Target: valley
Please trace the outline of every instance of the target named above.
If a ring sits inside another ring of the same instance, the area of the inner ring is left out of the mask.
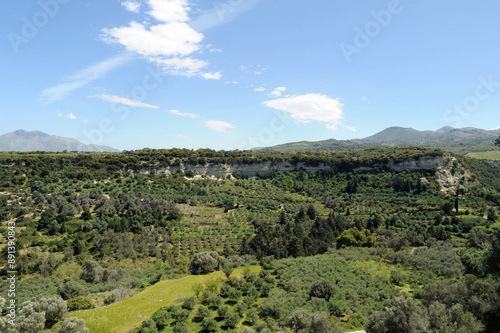
[[[418,316],[432,327],[450,324],[432,319],[438,309],[456,317],[459,306],[464,327],[472,332],[494,331],[500,298],[498,294],[498,207],[500,203],[500,170],[491,163],[433,149],[421,148],[375,148],[342,153],[190,150],[184,149],[127,151],[120,153],[0,153],[0,213],[3,245],[8,236],[8,220],[16,225],[17,240],[18,304],[22,322],[30,323],[40,312],[27,312],[28,307],[39,308],[50,302],[59,302],[60,313],[42,323],[48,331],[55,332],[70,324],[87,326],[91,332],[170,332],[211,331],[266,332],[317,326],[321,332],[341,332],[368,329],[384,318],[384,303],[409,302]],[[463,284],[469,298],[459,300],[454,290]],[[437,286],[451,298],[435,295]],[[8,274],[4,258],[2,274]],[[480,302],[480,309],[470,301]]]

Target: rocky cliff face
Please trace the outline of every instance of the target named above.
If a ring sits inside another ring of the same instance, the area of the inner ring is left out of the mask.
[[[268,172],[273,171],[289,172],[301,168],[307,171],[314,172],[331,169],[328,165],[321,164],[317,166],[307,166],[302,163],[295,165],[286,162],[274,164],[270,162],[265,163],[238,165],[232,165],[224,164],[220,165],[208,164],[203,166],[197,165],[188,165],[172,166],[164,168],[160,168],[153,171],[153,173],[159,175],[163,174],[168,175],[180,171],[184,172],[190,170],[197,176],[206,175],[220,177],[226,177],[236,173],[241,173],[251,177]],[[385,164],[380,164],[367,167],[360,167],[353,170],[355,173],[359,173],[381,169],[387,169],[398,172],[406,170],[437,170],[445,165],[443,156],[423,156],[417,159],[412,158],[398,162],[392,160]],[[152,172],[148,170],[141,170],[139,174],[147,175]],[[134,173],[131,169],[129,173]]]

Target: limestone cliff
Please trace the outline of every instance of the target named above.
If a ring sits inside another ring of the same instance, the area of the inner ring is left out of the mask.
[[[217,165],[210,163],[202,166],[198,165],[181,164],[180,166],[172,166],[150,170],[141,170],[138,174],[148,175],[152,172],[158,175],[164,174],[167,175],[180,171],[185,172],[189,170],[197,176],[203,175],[221,177],[226,177],[236,173],[241,173],[250,177],[254,177],[267,172],[274,171],[288,172],[299,169],[303,169],[307,171],[314,172],[331,169],[329,165],[321,164],[315,166],[311,166],[301,163],[294,165],[288,162],[275,163],[267,162],[262,163],[234,165],[224,164]],[[356,173],[359,173],[384,169],[399,172],[407,170],[436,170],[445,166],[444,159],[442,156],[422,156],[418,158],[409,158],[405,160],[398,161],[390,160],[386,163],[382,163],[374,165],[368,166],[357,167],[352,170]],[[132,169],[127,171],[134,173]]]

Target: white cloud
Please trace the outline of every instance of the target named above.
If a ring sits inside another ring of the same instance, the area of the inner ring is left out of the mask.
[[[129,0],[121,2],[121,5],[127,10],[134,13],[139,13],[140,11],[141,4],[139,2],[131,0]]]
[[[149,0],[149,4],[152,10],[148,13],[151,15],[157,20],[163,22],[179,21],[184,22],[189,20],[188,12],[190,11],[188,0]]]
[[[356,132],[356,128],[350,126],[344,125],[342,126],[350,131],[355,132]]]
[[[188,23],[190,9],[188,0],[149,0],[148,3],[151,9],[148,13],[160,23],[155,25],[150,25],[133,21],[126,26],[104,29],[100,39],[106,42],[120,44],[126,48],[143,56],[148,60],[163,68],[165,72],[171,75],[188,76],[199,74],[200,70],[206,66],[207,62],[193,58],[192,54],[200,50],[204,36],[191,27]]]
[[[159,106],[152,105],[143,103],[139,101],[134,100],[118,96],[109,95],[103,94],[99,94],[101,95],[89,96],[90,97],[95,97],[111,103],[117,103],[125,105],[132,107],[148,108],[153,109],[159,109]]]
[[[255,88],[254,91],[262,92],[266,90],[266,88],[262,87],[258,87],[260,88]]]
[[[263,104],[274,109],[285,112],[290,114],[292,119],[293,119],[298,123],[307,123],[311,121],[325,122],[328,129],[336,129],[343,119],[343,113],[342,108],[343,106],[338,99],[333,99],[321,94],[313,93],[309,94],[285,98],[268,101],[264,102]]]
[[[170,110],[170,113],[180,116],[182,116],[192,118],[199,118],[200,116],[195,114],[189,113],[184,113],[177,110]]]
[[[203,35],[197,32],[189,26],[186,22],[177,21],[173,21],[162,24],[152,26],[149,28],[140,23],[135,22],[131,22],[129,26],[109,29],[104,29],[103,41],[118,43],[126,47],[128,50],[136,52],[144,56],[172,56],[176,55],[187,56],[200,49],[199,43],[203,40]]]
[[[200,74],[206,79],[220,80],[220,79],[222,76],[219,71],[214,73],[206,73]]]
[[[211,48],[210,50],[209,48],[209,52],[214,53],[219,53],[223,51],[220,49]]]
[[[84,119],[86,120],[83,120],[84,123],[88,123],[88,120]]]
[[[63,100],[67,95],[75,90],[87,85],[93,81],[98,79],[113,70],[121,66],[133,58],[127,53],[115,57],[110,58],[80,71],[64,79],[65,82],[48,88],[42,91],[40,95],[41,101],[46,104],[52,103],[56,101]]]
[[[74,115],[73,114],[73,113],[71,113],[67,115],[67,118],[71,119],[75,119],[78,118]]]
[[[234,129],[235,127],[234,125],[228,122],[221,121],[217,121],[209,120],[210,121],[205,121],[205,126],[213,130],[221,133],[225,133],[229,132],[230,129]]]
[[[63,116],[59,110],[56,111],[59,116],[59,117],[63,117]]]
[[[277,87],[274,91],[269,94],[275,96],[277,97],[280,97],[284,91],[285,92],[287,89],[284,87]]]

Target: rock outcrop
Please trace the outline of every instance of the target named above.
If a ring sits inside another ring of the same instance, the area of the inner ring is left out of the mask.
[[[273,171],[289,172],[299,169],[303,169],[309,172],[314,172],[331,169],[329,165],[321,164],[315,166],[311,166],[300,163],[293,165],[288,162],[276,163],[267,162],[263,163],[234,165],[224,164],[217,165],[210,163],[203,165],[196,165],[182,164],[179,166],[172,166],[150,170],[142,170],[136,173],[132,170],[127,170],[131,173],[135,173],[144,175],[155,174],[159,175],[163,174],[167,175],[175,173],[179,171],[185,172],[189,170],[196,176],[208,175],[206,176],[226,177],[238,173],[244,174],[249,177],[254,177],[261,174]],[[390,160],[388,163],[354,168],[353,171],[357,173],[367,172],[384,169],[399,172],[407,170],[411,171],[416,170],[437,170],[445,165],[443,156],[422,156],[416,159],[412,158],[401,161]]]

